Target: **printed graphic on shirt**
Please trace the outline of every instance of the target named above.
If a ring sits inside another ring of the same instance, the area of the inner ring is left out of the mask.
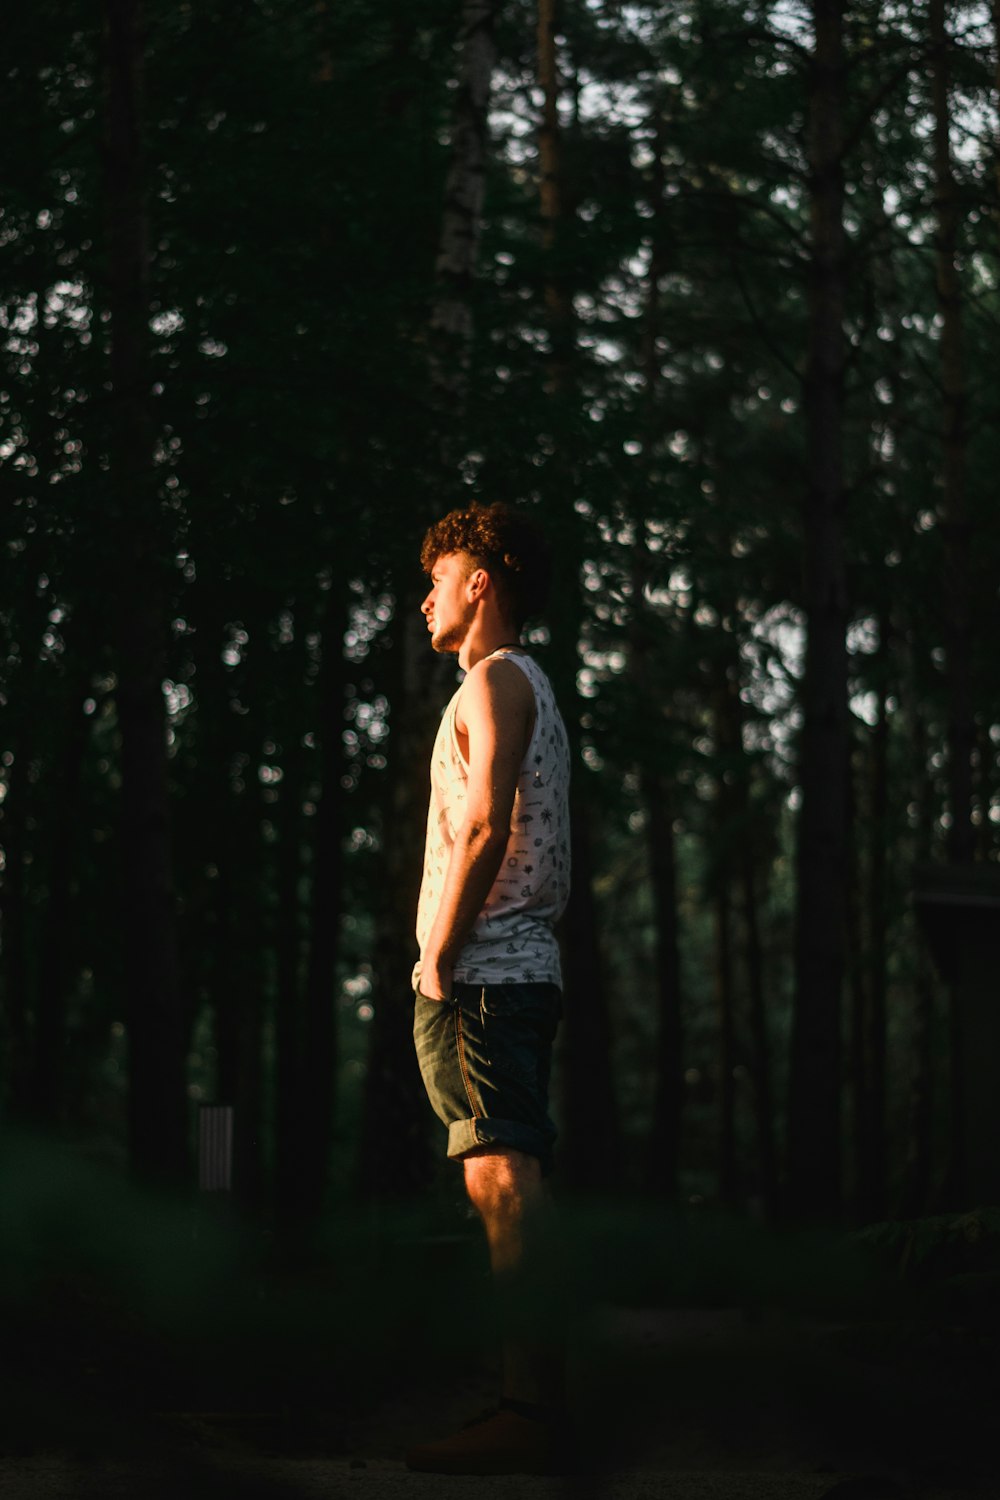
[[[568,801],[570,765],[566,731],[547,676],[530,656],[503,648],[492,654],[516,663],[529,679],[535,696],[535,726],[518,778],[506,851],[481,913],[454,967],[456,983],[561,982],[559,950],[552,928],[565,907],[569,891],[570,869]],[[458,746],[454,725],[461,686],[444,711],[431,758],[431,782],[424,867],[417,917],[417,940],[422,953],[437,914],[454,838],[464,819],[467,794],[467,770]],[[414,984],[419,979],[419,962],[414,971]]]

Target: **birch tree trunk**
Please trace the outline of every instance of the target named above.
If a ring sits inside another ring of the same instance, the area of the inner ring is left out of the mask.
[[[141,20],[138,0],[105,0],[106,130],[105,181],[111,333],[111,475],[117,521],[115,586],[118,597],[118,717],[122,742],[122,819],[125,958],[129,1055],[129,1121],[133,1171],[145,1179],[177,1183],[186,1172],[185,1025],[181,1010],[168,799],[165,708],[161,684],[165,675],[165,571],[152,466],[152,435],[146,387],[145,351],[149,313],[147,291],[147,233],[141,145]]]
[[[795,946],[795,1001],[791,1056],[788,1163],[790,1208],[807,1219],[837,1218],[841,1201],[841,995],[845,964],[847,771],[846,587],[842,537],[844,500],[842,438],[845,339],[843,326],[845,287],[842,158],[845,76],[843,46],[843,0],[813,0],[815,40],[810,69],[808,136],[811,236],[810,333],[805,382],[809,480],[804,519],[804,576],[808,639],[802,694],[803,724],[800,765],[801,803],[797,839],[797,900]]]

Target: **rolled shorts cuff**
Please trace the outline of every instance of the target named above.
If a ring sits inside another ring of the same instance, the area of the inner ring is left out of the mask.
[[[551,1171],[553,1158],[553,1139],[520,1121],[491,1118],[469,1118],[450,1122],[448,1129],[447,1157],[455,1161],[478,1147],[507,1147],[535,1157],[540,1161],[544,1173]]]

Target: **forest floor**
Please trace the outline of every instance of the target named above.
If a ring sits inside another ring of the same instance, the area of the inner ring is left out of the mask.
[[[567,1478],[450,1478],[408,1473],[402,1459],[409,1444],[445,1435],[490,1405],[496,1392],[488,1274],[479,1237],[460,1213],[373,1219],[346,1207],[307,1257],[286,1256],[203,1206],[158,1203],[75,1169],[66,1176],[51,1163],[42,1190],[36,1165],[22,1181],[7,1172],[0,1229],[0,1491],[3,1500],[303,1500],[344,1494],[357,1500],[577,1496],[592,1500],[955,1500],[969,1496],[1000,1497],[997,1404],[1000,1334],[997,1211],[880,1227],[864,1236],[780,1236],[722,1215],[672,1216],[646,1203],[585,1205],[568,1211],[564,1313],[570,1329],[571,1404],[581,1447],[581,1473]]]
[[[942,1360],[942,1341],[927,1327],[902,1350],[899,1328],[760,1319],[733,1309],[603,1308],[596,1310],[586,1344],[574,1350],[576,1416],[589,1448],[583,1474],[567,1478],[450,1478],[408,1473],[401,1459],[408,1444],[448,1432],[491,1402],[495,1377],[487,1361],[451,1379],[398,1387],[378,1401],[321,1406],[153,1411],[135,1392],[115,1405],[90,1393],[67,1424],[65,1386],[54,1395],[52,1431],[8,1436],[7,1451],[0,1459],[0,1494],[11,1500],[199,1500],[210,1495],[260,1500],[309,1500],[349,1494],[356,1500],[432,1497],[584,1497],[588,1500],[770,1500],[884,1500],[907,1496],[944,1500],[1000,1494],[1000,1475],[990,1472],[989,1448],[995,1433],[995,1395],[977,1359],[971,1404],[968,1377],[955,1384],[954,1356],[968,1370],[968,1348]]]

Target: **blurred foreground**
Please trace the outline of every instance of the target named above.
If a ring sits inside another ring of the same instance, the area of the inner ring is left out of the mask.
[[[675,1214],[642,1202],[566,1202],[566,1288],[575,1412],[588,1445],[586,1479],[437,1480],[404,1472],[400,1458],[408,1442],[447,1431],[488,1404],[496,1392],[486,1255],[459,1197],[459,1176],[442,1177],[438,1195],[413,1208],[367,1209],[345,1203],[308,1247],[234,1221],[223,1202],[155,1199],[63,1149],[24,1139],[6,1141],[0,1156],[0,1295],[4,1333],[0,1409],[0,1478],[5,1496],[320,1495],[358,1484],[372,1493],[545,1494],[571,1489],[616,1496],[667,1494],[709,1500],[764,1497],[997,1494],[994,1393],[1000,1326],[1000,1210],[875,1228],[848,1237],[780,1235],[717,1214]]]

